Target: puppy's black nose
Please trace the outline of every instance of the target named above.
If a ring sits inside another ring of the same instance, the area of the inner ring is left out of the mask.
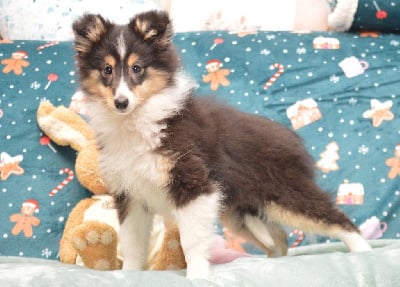
[[[124,110],[128,107],[129,103],[129,102],[127,98],[118,98],[114,100],[114,104],[117,109],[120,110]]]

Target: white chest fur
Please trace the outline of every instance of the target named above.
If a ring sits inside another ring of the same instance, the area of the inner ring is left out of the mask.
[[[166,203],[166,192],[165,188],[169,181],[169,172],[171,165],[170,160],[164,156],[156,152],[155,149],[160,143],[162,126],[158,124],[148,124],[144,134],[131,126],[132,122],[122,122],[119,127],[109,132],[107,137],[101,140],[103,148],[101,152],[101,171],[112,193],[128,192],[136,200],[140,200],[158,213],[163,213],[163,210],[167,208]]]
[[[140,200],[156,213],[163,213],[169,210],[166,187],[170,181],[169,172],[174,163],[170,158],[160,154],[155,150],[159,146],[164,135],[162,131],[166,126],[159,121],[180,112],[189,90],[193,87],[192,82],[183,76],[174,88],[166,89],[163,93],[155,95],[148,99],[145,104],[128,115],[122,115],[111,112],[99,102],[93,101],[90,112],[91,123],[97,134],[97,139],[102,148],[100,158],[101,162],[100,167],[102,175],[112,193],[128,192],[136,200]]]

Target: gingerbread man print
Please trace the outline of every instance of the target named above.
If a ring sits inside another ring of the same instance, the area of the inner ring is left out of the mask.
[[[33,199],[27,199],[22,205],[21,209],[21,213],[13,214],[9,217],[11,222],[15,222],[15,226],[12,228],[11,233],[15,236],[23,232],[25,237],[32,237],[33,233],[33,226],[38,226],[40,223],[40,219],[32,215],[39,210],[39,204],[37,200]]]
[[[216,59],[213,59],[208,61],[205,67],[206,67],[208,74],[204,76],[203,77],[203,82],[208,83],[210,82],[210,89],[214,91],[218,89],[219,85],[226,86],[228,86],[230,83],[227,77],[230,73],[231,72],[227,69],[221,69],[222,65],[222,62]]]
[[[388,174],[388,176],[390,179],[394,179],[396,176],[400,175],[400,144],[396,146],[395,151],[395,156],[386,160],[386,165],[390,167],[391,168]]]
[[[1,63],[6,66],[3,68],[3,73],[6,74],[11,72],[12,71],[17,75],[21,75],[24,67],[28,67],[30,63],[24,59],[28,58],[28,54],[26,51],[18,50],[20,51],[13,52],[11,58],[5,59],[1,61]]]

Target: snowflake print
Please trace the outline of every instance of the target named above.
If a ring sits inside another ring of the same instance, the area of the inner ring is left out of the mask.
[[[339,82],[340,78],[338,76],[334,75],[333,74],[330,78],[330,82],[334,83],[335,84]]]
[[[296,51],[296,53],[300,55],[305,54],[306,54],[307,51],[306,48],[302,47],[300,49],[299,47]]]
[[[267,49],[262,49],[264,50],[261,50],[260,54],[266,56],[270,55],[271,53],[271,51]]]
[[[267,40],[272,40],[276,39],[276,36],[274,35],[268,35],[266,36]]]
[[[390,43],[391,46],[398,47],[400,45],[400,41],[396,40],[391,40]]]
[[[362,145],[358,148],[358,152],[363,155],[365,155],[369,152],[369,148],[363,144],[364,145]]]
[[[33,84],[32,82],[30,87],[35,90],[39,89],[41,85],[36,81],[33,82]]]
[[[46,248],[42,250],[42,255],[43,257],[48,258],[52,255],[52,251],[47,248]]]
[[[357,99],[353,97],[349,99],[349,104],[354,106],[355,105],[356,105],[358,101],[357,100]]]

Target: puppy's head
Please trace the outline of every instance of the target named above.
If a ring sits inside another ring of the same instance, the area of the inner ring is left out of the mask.
[[[169,17],[165,12],[157,11],[151,11],[136,15],[128,24],[123,26],[115,24],[98,15],[85,15],[73,23],[73,29],[75,37],[75,46],[78,69],[80,76],[81,88],[93,99],[101,102],[114,113],[127,114],[133,111],[153,95],[174,84],[174,75],[178,67],[178,58],[172,43],[172,27]]]

